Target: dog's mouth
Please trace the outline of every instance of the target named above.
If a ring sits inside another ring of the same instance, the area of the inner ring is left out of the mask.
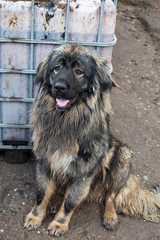
[[[71,107],[71,104],[72,106],[75,102],[78,96],[74,97],[76,98],[69,99],[59,98],[60,97],[56,98],[56,105],[57,109],[64,111],[65,110]]]

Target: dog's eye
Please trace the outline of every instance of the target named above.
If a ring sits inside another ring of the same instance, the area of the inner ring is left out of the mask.
[[[61,69],[61,65],[56,65],[54,68],[54,73],[57,74]]]
[[[79,76],[84,74],[82,70],[80,69],[75,69],[75,74]]]

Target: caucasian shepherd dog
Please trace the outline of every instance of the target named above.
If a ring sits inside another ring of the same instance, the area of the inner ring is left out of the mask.
[[[133,162],[132,153],[127,146],[114,138],[111,133],[109,127],[109,115],[111,111],[110,98],[110,91],[113,84],[107,72],[107,63],[95,53],[90,51],[86,48],[74,45],[64,45],[55,50],[41,62],[38,68],[36,81],[40,86],[34,102],[32,111],[33,149],[37,160],[36,171],[38,185],[37,202],[31,211],[27,216],[25,222],[25,227],[32,229],[40,226],[46,215],[47,207],[52,197],[60,193],[64,195],[62,203],[54,219],[49,225],[48,230],[51,235],[58,237],[67,231],[71,217],[76,207],[85,200],[90,202],[93,198],[104,203],[103,225],[106,229],[113,230],[118,221],[117,212],[119,212],[151,221],[160,222],[160,201],[159,186],[154,187],[151,191],[143,189],[139,186],[138,179],[132,173],[131,167]]]

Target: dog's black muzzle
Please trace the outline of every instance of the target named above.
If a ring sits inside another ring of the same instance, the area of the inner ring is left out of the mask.
[[[68,92],[70,87],[65,83],[59,81],[55,83],[54,86],[55,92],[57,96],[60,96],[67,95]]]

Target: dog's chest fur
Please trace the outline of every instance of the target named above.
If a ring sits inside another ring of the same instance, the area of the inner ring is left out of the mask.
[[[71,165],[73,164],[74,166],[74,162],[76,158],[77,153],[70,153],[72,152],[68,150],[64,153],[63,153],[58,150],[52,155],[48,155],[47,160],[50,166],[51,171],[53,174],[53,175],[57,173],[61,173],[67,175],[69,174],[71,170]]]

